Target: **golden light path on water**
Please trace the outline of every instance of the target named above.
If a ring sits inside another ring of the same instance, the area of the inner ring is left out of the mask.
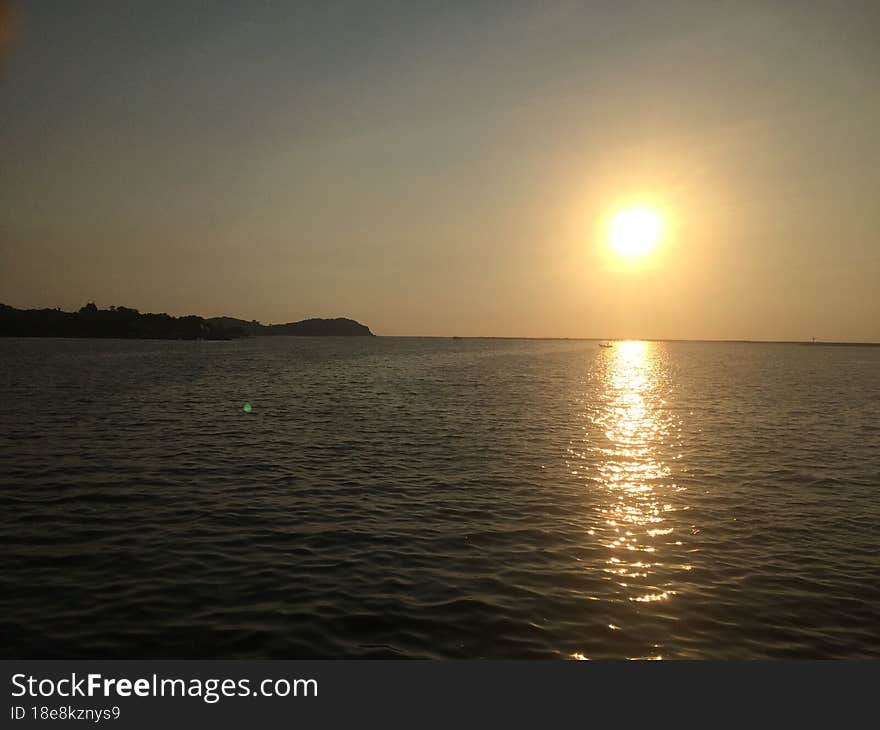
[[[592,376],[596,381],[591,386],[600,390],[599,403],[588,410],[588,437],[584,450],[572,449],[572,455],[595,465],[591,471],[598,498],[595,518],[587,533],[606,550],[600,569],[607,575],[612,603],[642,606],[672,601],[677,593],[671,577],[692,567],[681,560],[684,549],[670,518],[678,509],[688,509],[673,497],[685,489],[673,483],[671,466],[664,461],[663,452],[667,451],[669,460],[677,458],[673,451],[680,433],[680,423],[666,405],[669,377],[661,344],[639,341],[623,341],[603,350]],[[627,628],[615,622],[607,624],[609,630],[616,631]],[[661,654],[631,658],[661,659]],[[573,658],[584,659],[584,654],[576,653]]]

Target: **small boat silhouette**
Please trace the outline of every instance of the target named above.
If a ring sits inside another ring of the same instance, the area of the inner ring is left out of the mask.
[[[610,343],[599,343],[599,346],[605,348],[610,348],[614,346]]]

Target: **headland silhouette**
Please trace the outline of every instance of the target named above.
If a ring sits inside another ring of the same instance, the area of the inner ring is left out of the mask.
[[[265,325],[255,320],[250,321],[229,317],[204,318],[194,315],[176,317],[163,313],[141,313],[136,309],[120,306],[99,309],[94,303],[89,303],[75,312],[67,312],[60,309],[18,309],[0,303],[0,337],[74,337],[140,339],[226,340],[254,336],[286,335],[291,336],[374,336],[367,326],[348,318],[321,319],[315,318],[281,324]]]

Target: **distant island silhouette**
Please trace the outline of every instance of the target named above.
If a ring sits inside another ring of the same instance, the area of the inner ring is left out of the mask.
[[[92,302],[73,312],[66,312],[59,309],[18,309],[0,303],[0,337],[79,337],[135,339],[229,340],[243,337],[280,335],[297,336],[374,336],[369,327],[351,319],[345,318],[324,319],[316,318],[282,324],[264,325],[255,320],[250,321],[229,317],[205,318],[193,315],[176,317],[163,313],[141,313],[136,309],[119,306],[100,309]]]

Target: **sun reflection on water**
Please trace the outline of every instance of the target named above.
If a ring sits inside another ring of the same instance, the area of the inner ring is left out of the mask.
[[[605,435],[606,443],[598,449],[601,455],[598,470],[598,480],[611,500],[598,509],[604,518],[606,545],[612,553],[608,558],[606,573],[628,579],[625,588],[632,589],[628,600],[644,603],[669,599],[675,594],[674,590],[651,584],[650,579],[663,556],[657,554],[664,542],[656,538],[673,536],[674,528],[664,525],[668,513],[675,508],[663,499],[676,486],[667,484],[672,470],[658,458],[657,445],[672,436],[675,424],[663,407],[659,356],[655,344],[641,341],[620,342],[611,352],[606,370],[605,406],[593,419]]]
[[[614,631],[626,631],[626,618],[651,606],[670,602],[677,594],[677,576],[692,566],[682,564],[683,546],[672,514],[684,508],[679,494],[684,489],[674,484],[670,463],[675,457],[669,449],[679,438],[681,424],[666,404],[670,378],[661,344],[627,340],[602,351],[593,374],[599,395],[587,408],[588,436],[581,448],[572,448],[572,456],[593,465],[593,482],[597,488],[596,512],[587,532],[590,540],[597,541],[605,553],[596,564],[608,581],[609,619],[613,619]]]

